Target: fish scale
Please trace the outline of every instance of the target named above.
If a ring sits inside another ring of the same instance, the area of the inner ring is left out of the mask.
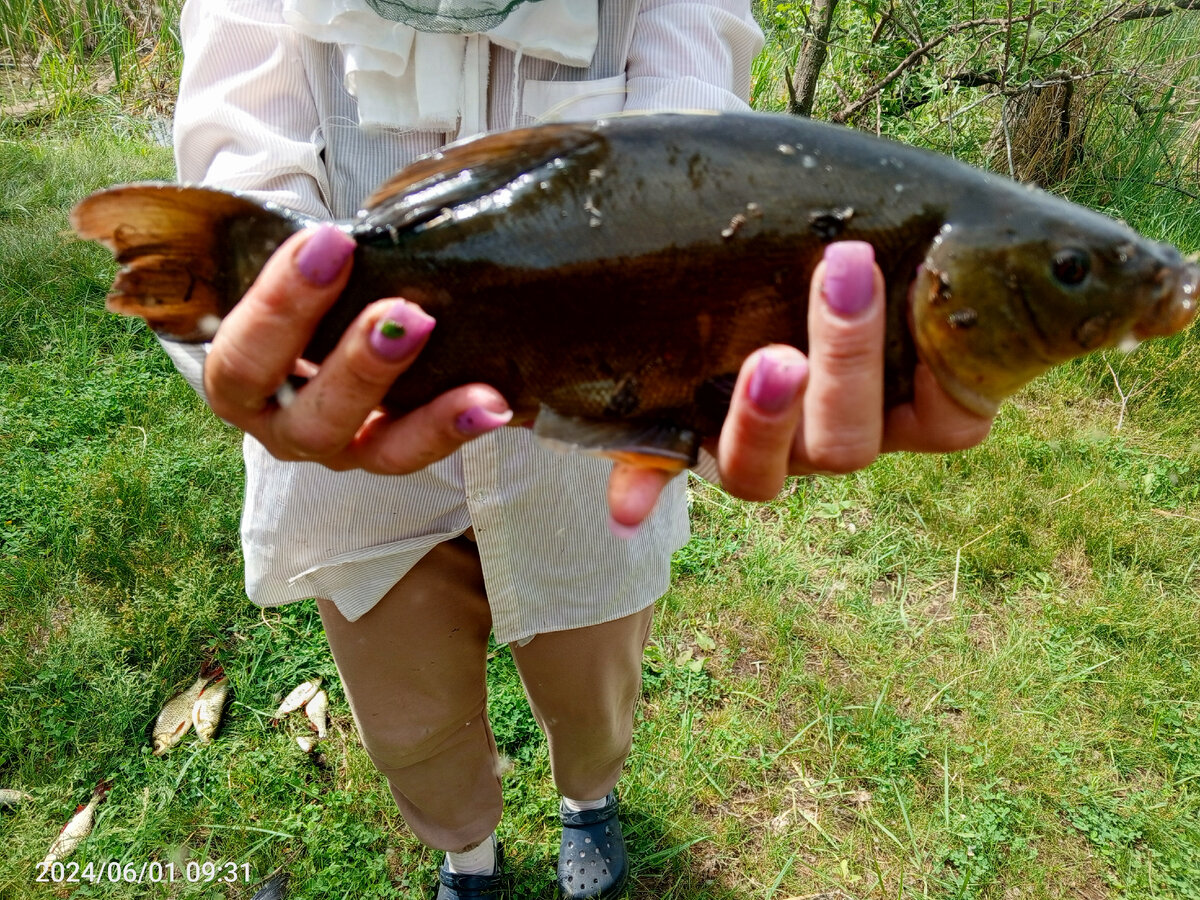
[[[870,241],[888,287],[885,400],[889,407],[911,399],[913,367],[922,359],[952,398],[976,413],[991,416],[1004,398],[1053,365],[1095,349],[1178,332],[1194,319],[1200,269],[1169,246],[1145,239],[1120,223],[1067,201],[939,155],[848,129],[797,117],[765,114],[660,114],[536,126],[455,144],[400,171],[369,198],[357,220],[342,224],[358,244],[348,285],[315,332],[304,356],[320,363],[363,307],[381,297],[402,296],[419,304],[439,321],[416,362],[391,386],[383,405],[399,415],[458,385],[485,381],[500,390],[515,412],[513,425],[537,418],[534,433],[545,440],[668,469],[694,462],[699,441],[718,432],[729,402],[726,385],[751,351],[772,342],[807,348],[807,303],[810,278],[830,240]],[[204,341],[247,289],[276,245],[313,220],[220,191],[135,184],[103,191],[82,201],[71,214],[78,234],[110,245],[122,266],[108,300],[112,310],[142,317],[167,338]]]

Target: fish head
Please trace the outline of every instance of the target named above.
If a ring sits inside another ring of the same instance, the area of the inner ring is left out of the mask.
[[[1144,338],[1176,334],[1194,320],[1200,300],[1200,267],[1168,245],[1148,240],[1116,220],[1039,192],[1032,203],[993,220],[946,224],[931,246],[910,288],[910,326],[921,357],[931,367],[943,388],[963,406],[981,415],[994,415],[1002,400],[1054,365],[1105,347],[1132,348]]]

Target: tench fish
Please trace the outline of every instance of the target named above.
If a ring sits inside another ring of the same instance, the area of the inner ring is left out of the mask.
[[[399,415],[458,385],[480,381],[497,387],[515,411],[514,425],[536,418],[535,435],[668,471],[693,463],[701,438],[719,433],[739,366],[753,350],[773,341],[805,348],[809,280],[827,243],[847,238],[871,242],[889,288],[885,399],[889,407],[911,398],[913,365],[924,359],[946,391],[968,410],[991,416],[1003,399],[1055,364],[1100,348],[1178,332],[1195,318],[1200,268],[1172,247],[1143,238],[1123,224],[1057,197],[931,152],[803,118],[766,114],[653,114],[530,127],[459,142],[405,167],[368,198],[357,219],[340,224],[358,243],[349,285],[313,335],[304,356],[320,363],[366,303],[398,295],[422,305],[439,323],[415,364],[392,385],[383,405]],[[283,239],[313,221],[287,209],[199,187],[138,184],[103,190],[76,205],[71,221],[80,236],[108,244],[121,266],[107,304],[112,311],[143,317],[158,334],[182,341],[207,341]]]

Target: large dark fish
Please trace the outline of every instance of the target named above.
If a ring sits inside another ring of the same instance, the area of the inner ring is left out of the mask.
[[[872,242],[889,289],[886,403],[908,400],[917,356],[927,362],[946,391],[969,410],[992,415],[1002,399],[1054,364],[1096,349],[1181,331],[1195,316],[1200,267],[1111,219],[1043,192],[918,149],[802,118],[762,114],[654,114],[534,127],[467,140],[411,164],[378,189],[347,229],[358,242],[351,281],[304,353],[319,363],[366,303],[402,295],[435,316],[439,324],[415,365],[393,384],[384,405],[402,414],[450,388],[477,380],[501,390],[521,422],[537,415],[536,434],[664,469],[690,464],[702,437],[718,433],[740,363],[769,341],[806,347],[807,286],[825,244],[843,238]],[[79,235],[108,244],[122,266],[107,303],[116,312],[140,316],[166,338],[208,340],[281,241],[311,221],[293,211],[202,188],[139,184],[104,190],[80,202],[71,216]]]

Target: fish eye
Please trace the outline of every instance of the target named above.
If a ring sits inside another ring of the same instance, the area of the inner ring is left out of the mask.
[[[1055,256],[1053,262],[1053,269],[1054,277],[1062,284],[1071,286],[1080,284],[1087,276],[1090,270],[1090,259],[1087,253],[1078,249],[1070,248],[1059,251]]]

